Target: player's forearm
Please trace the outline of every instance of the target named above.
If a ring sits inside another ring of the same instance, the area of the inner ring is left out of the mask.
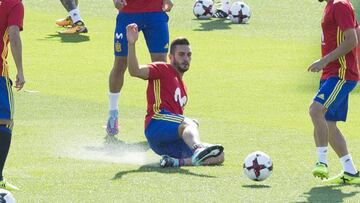
[[[357,35],[358,34],[354,31],[356,30],[352,30],[353,33],[347,37],[345,37],[345,40],[334,50],[324,57],[324,60],[328,63],[332,62],[332,61],[336,60],[350,52],[353,48],[355,48],[358,42]]]
[[[22,44],[18,27],[11,27],[9,30],[9,34],[11,50],[15,63],[17,68],[17,72],[22,74],[23,73],[22,54]]]
[[[137,73],[139,72],[139,66],[136,54],[135,42],[134,44],[130,44],[129,42],[128,47],[128,54],[127,61],[130,75],[134,77],[137,77]]]

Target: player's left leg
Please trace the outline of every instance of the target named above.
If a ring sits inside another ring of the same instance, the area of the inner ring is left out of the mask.
[[[343,168],[343,172],[336,176],[326,181],[326,183],[341,183],[360,184],[360,180],[359,173],[354,164],[351,155],[348,151],[346,140],[345,138],[337,126],[337,121],[346,121],[348,106],[348,95],[351,90],[356,86],[356,82],[350,81],[346,83],[345,82],[343,90],[340,90],[338,96],[334,101],[329,107],[330,110],[328,114],[326,114],[327,123],[329,131],[329,142],[332,147],[338,156],[342,164]]]

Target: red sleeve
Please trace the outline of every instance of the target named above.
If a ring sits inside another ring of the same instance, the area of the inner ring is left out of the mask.
[[[345,30],[349,29],[355,28],[356,21],[355,19],[354,12],[350,4],[346,4],[342,2],[339,2],[334,5],[334,9],[335,20],[338,24],[340,28],[343,31],[347,31]]]
[[[24,7],[22,3],[20,2],[14,6],[11,10],[9,14],[8,21],[7,23],[8,27],[14,25],[18,26],[21,32],[22,29],[23,31],[23,27],[24,11]]]
[[[166,71],[163,69],[166,69],[166,64],[162,63],[152,63],[147,65],[149,65],[149,77],[148,79],[152,80],[156,79],[160,79],[162,76],[164,71]]]

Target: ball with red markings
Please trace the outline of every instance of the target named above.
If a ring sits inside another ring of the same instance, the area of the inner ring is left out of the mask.
[[[268,155],[263,152],[259,151],[256,151],[251,153],[245,158],[243,166],[244,174],[249,178],[255,181],[260,181],[264,180],[270,176],[272,172],[273,168],[273,164],[271,159]]]

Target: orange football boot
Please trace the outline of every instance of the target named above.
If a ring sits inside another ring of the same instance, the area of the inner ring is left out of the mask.
[[[67,26],[71,26],[73,24],[72,20],[70,16],[67,17],[62,19],[55,20],[57,21],[55,23],[59,26],[65,27]]]
[[[63,30],[58,31],[59,34],[72,34],[83,33],[87,33],[88,31],[85,25],[82,21],[79,21],[75,23],[70,28]]]

